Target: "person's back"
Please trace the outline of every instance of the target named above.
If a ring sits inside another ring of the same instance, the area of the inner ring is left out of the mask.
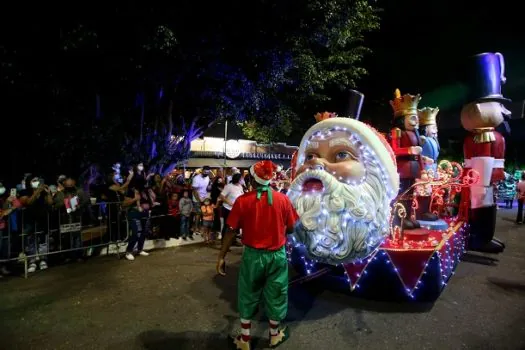
[[[518,201],[518,208],[516,222],[517,224],[521,224],[523,221],[523,206],[525,199],[525,173],[522,173],[521,179],[516,186],[516,194]]]
[[[520,196],[522,199],[525,198],[525,180],[522,178],[518,183],[516,186],[517,194],[519,200]]]
[[[239,228],[243,231],[242,243],[247,246],[258,249],[264,249],[273,251],[282,247],[286,242],[286,227],[293,226],[294,218],[293,209],[291,203],[286,195],[272,190],[273,204],[268,204],[268,193],[261,193],[260,200],[256,200],[257,195],[257,191],[253,191],[245,194],[237,198],[234,206],[238,206],[243,215],[239,219]]]
[[[250,169],[254,191],[243,195],[237,198],[227,219],[228,231],[217,262],[217,273],[224,275],[225,257],[233,241],[235,230],[243,229],[242,241],[244,248],[239,272],[238,305],[241,321],[242,333],[233,339],[233,344],[237,349],[246,350],[251,350],[250,337],[251,321],[258,312],[259,305],[263,300],[269,321],[270,330],[269,334],[270,347],[276,347],[286,340],[289,334],[287,328],[280,326],[280,322],[285,318],[288,305],[288,262],[285,248],[287,231],[291,233],[298,217],[288,197],[271,189],[270,182],[274,176],[276,167],[271,161],[263,161],[255,164]]]

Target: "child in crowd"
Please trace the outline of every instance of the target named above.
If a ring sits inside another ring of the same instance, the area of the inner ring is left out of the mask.
[[[181,219],[180,230],[180,234],[182,235],[182,239],[185,240],[188,238],[193,239],[193,238],[190,234],[189,225],[190,221],[190,217],[193,209],[193,205],[192,201],[189,197],[189,191],[183,191],[183,197],[179,201],[180,221]]]
[[[213,226],[214,218],[214,213],[215,205],[212,204],[210,199],[206,198],[201,208],[202,216],[203,217],[202,234],[206,244],[208,244],[211,242],[211,238],[210,231]]]
[[[175,227],[175,230],[180,229],[180,214],[179,201],[179,197],[178,193],[172,193],[168,202],[168,214],[170,218],[171,227]],[[179,232],[175,232],[175,238],[179,238],[180,234]]]

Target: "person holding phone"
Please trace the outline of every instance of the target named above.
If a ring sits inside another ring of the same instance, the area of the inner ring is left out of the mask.
[[[145,239],[151,228],[150,213],[153,204],[148,194],[148,191],[143,187],[131,187],[124,198],[123,207],[127,209],[127,216],[129,227],[131,231],[126,251],[125,258],[130,261],[135,260],[134,252],[136,247],[139,256],[149,256],[149,253],[143,250],[144,249]]]
[[[2,183],[0,183],[0,261],[9,259],[9,248],[10,240],[8,226],[8,218],[12,211],[16,209],[17,205],[16,204],[16,189],[11,189],[10,194],[6,193],[6,189]],[[6,265],[8,264],[0,263],[0,278],[5,275],[11,274]]]
[[[21,205],[24,209],[22,212],[22,228],[25,239],[24,241],[25,251],[28,256],[28,273],[32,273],[36,271],[37,267],[37,255],[39,259],[39,263],[38,267],[42,270],[48,269],[47,261],[48,233],[48,210],[53,204],[53,200],[50,189],[42,182],[40,178],[26,175],[24,188],[19,194],[19,198]]]

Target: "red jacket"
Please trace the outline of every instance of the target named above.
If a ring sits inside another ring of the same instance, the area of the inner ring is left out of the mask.
[[[420,143],[416,133],[412,131],[407,131],[396,128],[391,129],[391,146],[393,151],[396,156],[397,168],[401,179],[412,179],[421,178],[422,162],[420,155],[411,155],[410,148],[414,146],[420,146]]]
[[[505,179],[504,172],[505,144],[505,139],[499,132],[491,131],[495,139],[494,141],[480,142],[476,142],[475,140],[478,133],[469,133],[464,140],[464,148],[465,168],[466,170],[470,169],[470,159],[477,157],[494,157],[494,164],[492,172],[491,184]]]

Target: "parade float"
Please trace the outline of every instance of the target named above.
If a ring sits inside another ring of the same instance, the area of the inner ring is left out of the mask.
[[[502,120],[503,105],[493,103],[494,99],[501,98],[500,85],[503,76],[503,62],[496,53],[475,56],[474,62],[482,78],[472,82],[475,96],[462,112],[462,124],[470,133],[465,142],[465,165],[440,159],[436,120],[439,108],[418,108],[421,95],[402,94],[397,90],[391,104],[394,114],[393,126],[389,133],[380,133],[371,126],[358,121],[364,95],[356,91],[351,91],[352,108],[348,117],[341,117],[329,112],[319,113],[315,116],[317,123],[307,131],[293,160],[292,182],[288,195],[301,218],[288,243],[289,261],[300,275],[290,283],[316,279],[324,284],[355,295],[377,299],[396,300],[435,300],[446,285],[466,249],[495,252],[501,252],[505,245],[493,237],[495,220],[492,201],[480,195],[487,194],[492,197],[491,188],[502,163],[500,136],[494,134],[494,129]],[[483,219],[485,227],[481,227],[477,222],[481,213],[492,215]],[[469,136],[490,133],[482,139]],[[492,91],[480,90],[480,86],[492,87]]]

